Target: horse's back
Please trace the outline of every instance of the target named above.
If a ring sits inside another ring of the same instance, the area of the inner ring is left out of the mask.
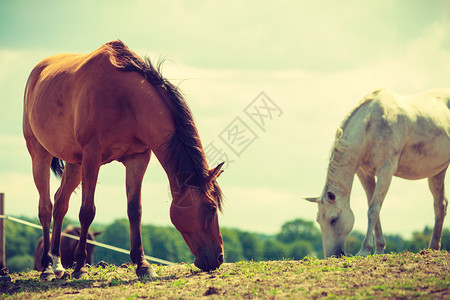
[[[400,131],[411,130],[415,131],[419,134],[428,135],[431,130],[436,134],[450,136],[450,89],[445,88],[441,88],[414,95],[406,96],[400,95],[388,90],[377,91],[375,97],[367,99],[361,105],[368,103],[370,106],[366,113],[371,115],[373,121],[381,121],[390,125],[389,131],[402,130]],[[374,128],[378,133],[380,128]]]
[[[450,89],[446,88],[437,89],[431,90],[427,92],[407,97],[405,97],[405,102],[413,109],[415,114],[419,115],[425,113],[434,118],[442,118],[446,119],[450,118]]]
[[[133,145],[132,151],[144,151],[142,144],[134,146],[132,137],[139,134],[135,126],[136,116],[142,109],[132,107],[131,102],[137,92],[147,93],[150,86],[138,72],[124,72],[116,65],[118,59],[111,48],[113,44],[109,43],[88,54],[61,54],[49,57],[40,62],[33,70],[30,75],[25,92],[24,107],[24,134],[26,139],[32,139],[36,138],[43,147],[54,156],[71,163],[80,163],[84,148],[91,142],[102,144],[106,148],[99,150],[104,152],[105,161],[110,161],[119,157],[128,150],[129,145]],[[118,140],[123,141],[124,145],[112,145]],[[112,153],[111,148],[115,148],[118,153]]]
[[[76,149],[77,145],[74,133],[74,129],[77,118],[76,112],[84,113],[78,107],[80,100],[83,99],[82,94],[87,90],[85,87],[90,75],[83,66],[90,62],[98,61],[102,54],[101,48],[89,54],[60,54],[49,57],[39,62],[30,74],[26,86],[24,98],[24,103],[23,126],[25,138],[28,139],[36,138],[42,146],[55,156],[59,156],[63,154],[65,148]],[[63,144],[58,142],[64,140]]]
[[[80,95],[80,89],[97,77],[101,77],[102,75],[111,71],[112,66],[108,59],[109,53],[104,44],[102,47],[88,54],[72,54],[68,53],[53,55],[39,62],[31,72],[27,82],[24,99],[25,103],[25,109],[31,106],[48,106],[55,105],[59,107],[67,106],[70,102],[82,99],[76,95]]]
[[[398,165],[395,175],[401,177],[409,179],[418,179],[433,176],[445,169],[450,161],[450,112],[449,108],[450,96],[450,89],[442,88],[411,96],[402,96],[389,91],[378,92],[371,104],[370,117],[368,122],[372,122],[371,130],[366,130],[366,139],[369,146],[367,148],[371,157],[379,157],[379,165],[388,157],[398,157]]]

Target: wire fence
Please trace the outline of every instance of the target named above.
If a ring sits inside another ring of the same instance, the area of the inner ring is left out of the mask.
[[[87,243],[114,251],[126,254],[130,254],[130,250],[128,250],[98,242],[97,241],[87,240]],[[42,229],[41,225],[36,224],[7,215],[0,215],[0,219],[2,219],[9,220],[14,222],[23,224],[27,226],[33,227],[38,229]],[[150,261],[161,264],[168,265],[174,265],[175,263],[165,260],[146,255],[145,258]],[[73,235],[62,232],[61,234],[68,237],[77,240],[81,239],[77,236]]]

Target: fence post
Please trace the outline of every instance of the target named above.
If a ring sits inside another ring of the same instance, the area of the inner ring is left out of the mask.
[[[11,277],[9,275],[9,271],[6,266],[5,241],[5,219],[4,198],[4,193],[0,193],[0,247],[0,282],[9,282],[11,281]]]
[[[0,219],[0,270],[6,267],[5,256],[5,228],[4,223],[5,225],[5,220],[3,216],[5,215],[4,206],[4,193],[0,193],[0,217],[1,215]]]

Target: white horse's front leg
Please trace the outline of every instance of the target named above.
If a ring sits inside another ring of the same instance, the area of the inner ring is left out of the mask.
[[[367,232],[360,251],[357,255],[364,256],[370,255],[373,247],[373,233],[375,228],[377,236],[377,253],[384,250],[384,238],[381,230],[381,226],[379,217],[382,204],[385,198],[391,182],[393,174],[393,163],[386,163],[377,171],[377,180],[375,188],[372,199],[370,202],[368,213],[368,227]]]
[[[366,193],[367,198],[368,206],[370,206],[374,193],[376,184],[375,183],[375,177],[371,175],[366,174],[361,169],[357,171],[358,177]],[[374,228],[375,234],[376,254],[381,254],[384,252],[385,244],[385,240],[382,232],[381,225],[379,217]]]
[[[376,245],[375,254],[383,254],[384,252],[385,247],[386,243],[383,235],[381,225],[380,219],[378,216],[378,221],[376,225],[375,226],[375,241]]]

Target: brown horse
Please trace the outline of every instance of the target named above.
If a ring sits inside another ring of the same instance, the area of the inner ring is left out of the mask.
[[[75,261],[75,250],[79,240],[74,239],[63,234],[61,238],[60,246],[61,252],[61,263],[64,268],[72,268]],[[41,260],[43,252],[44,247],[43,242],[43,236],[37,242],[34,254],[34,269],[38,271],[43,271],[43,268],[41,264]],[[89,243],[87,245],[87,256],[86,263],[92,265],[95,246]],[[69,226],[62,232],[64,233],[76,236],[80,236],[81,229],[78,227]],[[95,241],[95,237],[102,232],[94,232],[89,229],[87,239],[90,240]]]
[[[130,256],[133,263],[137,265],[136,273],[139,278],[156,276],[154,270],[144,257],[141,235],[141,184],[152,152],[156,155],[168,177],[173,198],[170,214],[172,223],[179,230],[195,257],[195,265],[205,271],[217,269],[223,262],[223,243],[218,222],[218,212],[221,208],[221,191],[216,181],[223,163],[209,170],[192,114],[178,89],[164,78],[148,59],[142,59],[120,41],[112,41],[89,54],[61,54],[50,57],[42,61],[32,70],[26,86],[24,100],[23,130],[28,150],[31,155],[34,180],[39,193],[39,217],[43,230],[44,251],[42,258],[43,271],[40,279],[49,280],[63,275],[60,259],[60,237],[62,222],[67,211],[70,194],[82,182],[82,201],[79,216],[81,227],[80,241],[75,253],[76,265],[72,277],[79,278],[86,276],[86,244],[87,234],[95,214],[94,194],[100,166],[115,160],[121,162],[126,168],[127,213],[130,225],[131,247]],[[50,168],[62,177],[61,185],[55,195],[53,211],[53,231],[50,256],[50,238],[49,233],[52,216],[52,203],[50,199],[49,184]]]

